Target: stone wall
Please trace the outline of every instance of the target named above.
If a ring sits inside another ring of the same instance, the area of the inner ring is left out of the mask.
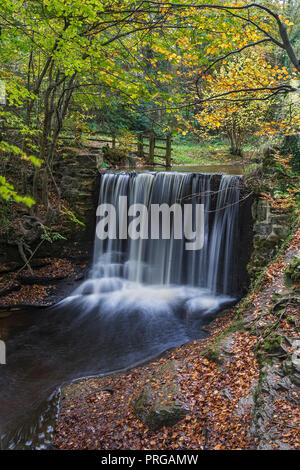
[[[277,210],[271,207],[270,203],[257,197],[252,204],[252,215],[254,223],[253,228],[254,233],[253,244],[253,250],[250,261],[248,265],[248,271],[252,279],[271,261],[282,241],[289,235],[290,229],[290,213]]]
[[[55,173],[60,183],[62,194],[62,198],[68,202],[75,217],[85,224],[84,226],[79,224],[75,226],[72,221],[64,223],[67,236],[74,241],[90,241],[94,239],[95,221],[95,213],[97,205],[100,173],[97,168],[97,156],[93,153],[81,153],[70,152],[62,158],[61,158],[55,169]]]
[[[97,168],[98,158],[99,151],[92,152],[93,150],[79,152],[71,149],[64,149],[64,154],[61,154],[54,168],[54,175],[57,182],[61,189],[62,198],[67,204],[64,210],[68,210],[73,213],[76,218],[81,221],[84,225],[74,223],[71,215],[61,214],[60,216],[53,206],[52,228],[67,239],[57,240],[53,243],[46,242],[41,245],[37,252],[35,257],[61,257],[81,259],[85,261],[89,261],[93,248],[95,228],[95,215],[97,204],[100,173]],[[13,262],[21,265],[23,264],[16,243],[5,236],[0,241],[0,265]],[[34,249],[37,245],[37,241],[30,247]]]

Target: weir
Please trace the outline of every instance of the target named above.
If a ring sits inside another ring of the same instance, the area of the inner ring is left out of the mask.
[[[182,213],[187,205],[195,206],[202,204],[204,209],[203,225],[204,243],[201,249],[187,249],[185,238],[174,239],[175,221],[171,213],[170,222],[171,239],[154,239],[150,236],[145,239],[141,237],[136,240],[129,237],[122,239],[117,235],[115,239],[100,240],[96,235],[95,240],[93,267],[90,279],[113,278],[120,278],[149,285],[183,285],[207,288],[214,294],[237,295],[239,289],[236,271],[238,260],[239,227],[240,205],[239,207],[241,177],[234,175],[216,175],[193,173],[131,173],[106,174],[101,176],[99,195],[99,204],[110,204],[118,209],[120,198],[124,198],[129,206],[141,204],[149,209],[149,218],[154,205],[166,205],[171,208],[174,204],[182,206]],[[130,224],[130,218],[127,214],[128,209],[124,207],[121,216],[128,218],[126,225]],[[146,224],[151,226],[151,220]],[[102,218],[98,217],[97,223]]]

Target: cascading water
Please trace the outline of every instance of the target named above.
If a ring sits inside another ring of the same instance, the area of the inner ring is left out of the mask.
[[[102,240],[95,238],[93,265],[89,277],[70,296],[38,317],[33,315],[26,328],[17,329],[7,341],[7,363],[0,378],[0,442],[3,448],[40,448],[45,446],[53,429],[47,425],[49,412],[39,410],[49,410],[48,398],[53,395],[58,387],[77,378],[103,374],[128,368],[154,357],[169,348],[178,346],[192,339],[206,337],[201,327],[208,321],[225,305],[234,301],[238,295],[239,285],[237,277],[240,209],[240,177],[236,176],[189,173],[108,173],[101,176],[99,196],[99,204],[107,203],[118,208],[119,196],[127,197],[127,206],[116,217],[128,225],[132,218],[126,211],[132,205],[142,204],[149,209],[155,204],[179,205],[184,209],[185,204],[191,204],[194,210],[197,204],[204,204],[203,226],[204,230],[204,240],[202,249],[186,250],[185,240],[172,237],[176,229],[174,222],[175,218],[171,216],[171,239],[133,239],[129,237]],[[43,416],[43,420],[36,421],[36,416]],[[51,420],[55,414],[55,406]]]
[[[202,249],[191,251],[184,250],[184,240],[142,239],[135,240],[129,239],[100,240],[96,237],[95,242],[94,261],[91,279],[118,277],[147,284],[166,285],[185,285],[209,288],[214,294],[229,294],[236,293],[237,287],[234,283],[234,256],[237,233],[239,208],[238,204],[240,176],[222,175],[219,179],[219,184],[216,188],[216,175],[180,173],[124,173],[118,174],[107,174],[102,176],[99,195],[99,203],[108,203],[117,208],[120,196],[127,196],[128,205],[139,204],[149,207],[154,204],[167,204],[171,207],[174,203],[185,204],[204,204],[204,225],[205,241]],[[127,207],[125,213],[120,215],[127,218]]]
[[[99,204],[109,204],[118,209],[120,198],[126,197],[126,205],[117,216],[117,222],[126,217],[127,228],[131,218],[128,214],[128,207],[141,205],[150,209],[155,204],[172,206],[179,203],[184,212],[187,203],[193,207],[197,204],[204,204],[204,216],[202,222],[204,226],[204,243],[202,249],[190,250],[185,249],[185,238],[175,239],[174,232],[175,217],[169,219],[171,224],[171,239],[153,239],[149,237],[134,239],[116,234],[114,238],[99,239],[96,235],[95,242],[93,265],[90,278],[76,290],[73,296],[89,295],[92,304],[99,303],[99,308],[107,307],[110,311],[116,308],[116,302],[122,303],[122,310],[127,301],[130,309],[133,296],[137,304],[140,300],[145,307],[145,300],[148,296],[149,304],[153,309],[153,297],[159,305],[159,297],[164,303],[169,295],[173,302],[176,297],[180,301],[193,299],[193,305],[199,304],[199,312],[216,310],[220,304],[237,293],[236,261],[236,246],[238,229],[240,176],[179,173],[110,173],[102,176],[99,194]]]

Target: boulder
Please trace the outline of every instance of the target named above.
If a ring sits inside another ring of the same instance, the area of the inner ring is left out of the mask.
[[[146,379],[142,388],[141,392],[134,405],[134,414],[139,419],[153,431],[157,431],[164,426],[172,426],[185,417],[189,410],[184,407],[183,403],[180,399],[180,389],[177,374],[177,365],[176,360],[166,364],[162,367],[154,374]]]

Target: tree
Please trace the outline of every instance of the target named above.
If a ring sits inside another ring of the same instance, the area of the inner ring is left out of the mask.
[[[195,3],[184,3],[151,1],[153,6],[173,12],[176,17],[181,13],[190,28],[197,24],[199,13],[203,14],[208,24],[213,29],[221,24],[225,29],[216,28],[217,35],[213,45],[209,44],[206,55],[219,53],[217,57],[213,56],[208,57],[207,66],[204,66],[197,78],[196,83],[197,92],[201,100],[201,93],[199,86],[201,79],[216,66],[236,55],[240,54],[246,49],[254,49],[266,43],[271,44],[282,51],[296,74],[300,76],[300,62],[299,51],[297,51],[289,34],[294,24],[288,17],[293,8],[277,1],[264,1],[260,3],[252,2],[237,2],[235,6],[230,2],[215,2],[209,3],[202,1]],[[283,93],[292,92],[300,92],[299,87],[283,83],[272,87],[266,86],[264,89],[266,93],[266,98]],[[242,97],[262,91],[260,86],[258,90],[253,87],[245,89],[235,89],[234,93],[240,93]],[[228,97],[234,91],[223,93],[217,97]],[[176,25],[177,28],[184,27],[182,23]]]
[[[259,130],[265,121],[267,114],[270,109],[270,101],[264,99],[264,94],[260,93],[255,100],[235,101],[225,101],[217,99],[210,99],[202,104],[202,109],[196,115],[202,130],[204,136],[208,137],[210,133],[223,133],[228,139],[230,143],[230,152],[234,155],[242,156],[242,148],[250,135]],[[214,94],[220,95],[224,93],[227,94],[239,88],[262,88],[267,84],[276,84],[276,76],[272,77],[272,83],[270,83],[270,75],[269,64],[262,58],[262,54],[256,53],[250,56],[249,54],[238,57],[228,64],[222,65],[218,72],[216,71],[207,77],[206,84],[206,89],[203,93],[203,99],[205,102],[205,97]],[[235,97],[235,92],[230,96]]]

